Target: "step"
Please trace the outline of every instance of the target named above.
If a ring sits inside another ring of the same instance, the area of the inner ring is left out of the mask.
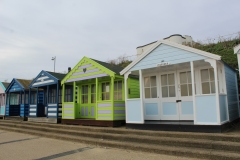
[[[137,130],[121,128],[101,127],[85,126],[81,126],[57,124],[39,123],[37,123],[37,126],[43,126],[53,128],[65,129],[70,130],[83,130],[91,132],[114,133],[112,134],[126,134],[131,135],[129,134],[136,135],[143,135],[155,137],[169,137],[176,138],[174,137],[183,138],[202,139],[212,140],[223,141],[240,142],[240,134],[238,135],[231,135],[220,133],[201,133],[183,132],[163,131],[155,131]],[[12,121],[9,120],[5,121],[0,120],[0,123],[17,124],[21,123],[22,124],[32,126],[36,126],[36,123],[32,122],[24,121],[20,122]]]
[[[98,132],[90,132],[83,130],[67,130],[59,128],[54,128],[38,126],[38,125],[33,126],[29,126],[22,124],[6,124],[2,123],[0,127],[1,129],[1,126],[7,127],[22,128],[26,130],[30,130],[41,131],[51,133],[58,133],[68,135],[73,135],[77,136],[81,135],[83,137],[89,137],[93,138],[110,140],[119,141],[137,142],[143,144],[145,143],[148,144],[163,145],[168,146],[189,147],[202,148],[209,149],[222,150],[236,152],[240,152],[240,143],[235,142],[217,141],[201,139],[182,138],[174,137],[159,137],[142,135],[124,134],[117,134]]]
[[[143,144],[139,145],[139,143],[133,142],[120,142],[112,141],[101,139],[95,139],[87,137],[75,136],[69,135],[65,135],[54,133],[48,133],[43,131],[27,130],[17,128],[1,127],[1,129],[17,132],[30,134],[38,136],[41,136],[49,138],[53,138],[57,139],[83,143],[85,143],[89,145],[93,145],[97,146],[108,147],[119,148],[127,150],[133,150],[147,152],[162,154],[190,157],[198,158],[213,159],[219,159],[217,160],[226,159],[240,159],[240,154],[228,152],[210,150],[193,148],[186,148],[170,146],[161,146],[153,144]]]

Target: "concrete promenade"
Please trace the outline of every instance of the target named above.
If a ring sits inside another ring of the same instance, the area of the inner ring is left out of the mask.
[[[12,132],[0,130],[0,160],[29,160],[33,159],[40,160],[54,159],[61,160],[83,160],[81,159],[88,160],[136,160],[195,160],[192,158],[180,157],[149,153],[123,150],[112,148],[105,148],[83,144],[46,138],[31,135]]]

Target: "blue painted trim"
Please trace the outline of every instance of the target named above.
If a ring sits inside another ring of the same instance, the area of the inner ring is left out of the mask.
[[[59,83],[60,80],[55,77],[49,73],[43,70],[37,75],[36,79],[35,77],[34,79],[29,86],[29,88],[36,88],[37,87],[50,85]],[[49,77],[53,80],[55,81],[53,82],[47,83],[33,86],[34,83],[38,81],[36,80],[42,76],[42,74],[43,74]]]
[[[5,92],[6,93],[10,92],[8,93],[12,92],[10,91],[12,86],[15,84],[13,83],[17,83],[17,86],[18,84],[21,88],[21,91],[24,91],[25,89],[19,81],[16,81],[18,80],[14,78],[6,89]],[[19,90],[18,92],[20,92]]]
[[[0,85],[4,91],[6,90],[5,86],[1,83],[3,82],[0,82]]]

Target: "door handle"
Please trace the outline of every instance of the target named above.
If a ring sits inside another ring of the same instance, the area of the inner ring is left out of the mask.
[[[176,103],[181,102],[181,100],[176,100]]]

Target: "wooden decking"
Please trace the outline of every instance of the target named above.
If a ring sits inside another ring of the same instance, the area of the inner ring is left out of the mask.
[[[62,119],[62,122],[60,123],[65,124],[77,125],[90,126],[95,126],[110,127],[114,127],[121,126],[125,124],[125,120],[121,120],[109,121],[90,119]]]
[[[5,116],[4,119],[6,120],[10,120],[23,121],[27,121],[28,119],[28,117],[12,116]]]
[[[28,117],[28,121],[34,122],[47,123],[61,123],[61,118],[54,118],[40,117]]]

